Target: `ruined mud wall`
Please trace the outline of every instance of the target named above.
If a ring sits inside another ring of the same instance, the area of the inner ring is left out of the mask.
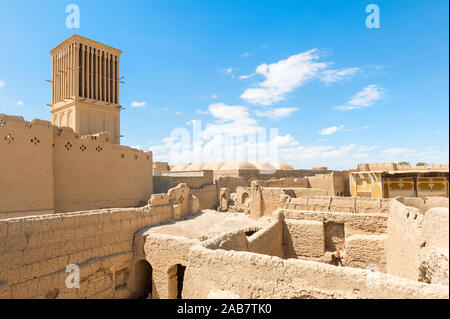
[[[153,191],[152,170],[152,152],[144,152],[124,146],[111,144],[108,135],[82,138],[77,137],[70,128],[55,128],[54,133],[53,162],[54,174],[55,212],[67,212],[81,210],[87,210],[99,208],[123,207],[144,206]]]
[[[218,204],[218,200],[217,189],[216,185],[210,184],[212,185],[206,185],[202,187],[198,188],[191,188],[191,194],[195,195],[198,199],[200,204],[201,209],[212,209],[216,208]]]
[[[333,172],[329,174],[319,174],[312,176],[307,177],[308,181],[309,187],[321,189],[326,190],[328,195],[333,196],[344,196],[346,193],[346,178],[346,174],[339,172]]]
[[[215,178],[215,183],[217,186],[218,191],[222,188],[227,188],[231,191],[229,192],[232,193],[236,192],[237,188],[240,187],[247,187],[249,186],[246,181],[241,177],[237,177],[226,176],[222,177],[218,177],[216,180]]]
[[[262,187],[268,187],[289,188],[309,188],[310,186],[308,182],[308,178],[280,178],[282,179],[268,180],[264,180],[256,181],[257,184]]]
[[[224,177],[228,176],[233,177],[240,177],[244,179],[248,186],[250,186],[251,182],[258,180],[273,180],[285,178],[303,178],[317,174],[324,174],[331,173],[331,171],[325,170],[296,170],[298,169],[290,170],[271,170],[238,169],[234,170],[214,170],[214,179],[218,179],[220,177]]]
[[[239,251],[248,251],[273,256],[284,257],[282,246],[282,230],[283,218],[282,214],[276,212],[272,217],[269,224],[265,228],[252,227],[244,229],[239,229],[225,232],[210,239],[203,242],[202,245],[207,248],[215,250],[217,249]]]
[[[147,208],[136,209],[130,208],[63,214],[45,215],[41,217],[27,217],[0,221],[0,242],[2,243],[0,251],[0,298],[115,298],[128,297],[129,293],[126,288],[126,280],[133,253],[133,233],[145,226],[162,222],[173,218],[169,208],[156,214]],[[80,288],[67,289],[65,282],[68,275],[65,271],[68,264],[76,264],[80,266]]]
[[[419,280],[419,267],[420,263],[419,256],[420,249],[426,244],[420,229],[424,216],[418,208],[410,207],[404,205],[397,201],[393,201],[392,206],[392,210],[389,217],[388,226],[387,261],[387,269],[388,273],[401,277],[415,280]]]
[[[331,262],[329,253],[333,253],[339,249],[343,254],[341,262],[345,266],[364,268],[375,268],[382,272],[386,272],[386,239],[387,225],[390,201],[386,200],[365,198],[352,198],[325,196],[319,196],[304,198],[292,198],[286,195],[280,202],[280,211],[285,215],[285,222],[283,234],[283,245],[286,258],[298,258],[326,262]]]
[[[283,248],[283,228],[284,220],[283,215],[277,212],[272,216],[272,220],[268,227],[266,227],[258,231],[247,238],[247,243],[248,251],[251,252],[284,258],[285,256]]]
[[[190,188],[200,188],[206,185],[210,185],[214,184],[213,171],[207,170],[202,171],[170,172],[159,172],[162,175],[154,176],[154,187],[155,193],[165,193],[169,189],[175,187],[180,183],[184,183]]]
[[[374,273],[369,270],[334,266],[310,261],[289,259],[289,260],[253,253],[238,251],[215,250],[209,249],[202,243],[191,248],[186,271],[183,292],[184,298],[204,298],[216,294],[232,296],[239,298],[448,298],[448,287],[440,285],[431,285],[398,278],[380,273]]]
[[[25,217],[0,220],[0,298],[124,298],[133,296],[133,292],[128,286],[130,270],[132,265],[134,249],[134,234],[142,228],[190,215],[198,212],[198,202],[188,193],[181,193],[183,187],[179,187],[168,194],[153,197],[147,206],[141,208],[109,209],[82,212]],[[65,268],[70,264],[77,264],[80,268],[80,288],[67,289],[65,282],[68,275]]]
[[[388,221],[387,242],[387,272],[400,277],[428,282],[434,282],[448,284],[448,277],[449,269],[448,257],[449,253],[448,238],[449,217],[448,208],[432,208],[423,213],[418,208],[407,206],[394,199]]]
[[[22,117],[8,116],[0,113],[0,165],[1,169],[0,178],[0,218],[10,218],[27,214],[35,215],[53,213],[53,163],[52,154],[53,130],[50,122],[38,120],[27,122]]]
[[[174,172],[160,173],[164,175],[157,176],[153,176],[154,185],[153,192],[156,193],[165,193],[171,188],[176,187],[178,184],[183,183],[187,185],[190,189],[191,194],[195,195],[199,200],[201,209],[212,209],[216,207],[218,202],[217,188],[214,184],[212,171],[204,170],[206,171],[178,172]]]
[[[174,293],[169,287],[169,281],[168,270],[179,264],[186,267],[188,263],[188,256],[190,248],[199,242],[197,239],[190,239],[171,235],[152,233],[148,233],[145,238],[144,251],[144,258],[151,263],[153,270],[152,275],[153,279],[152,292],[152,299],[174,299]]]
[[[250,215],[253,218],[258,218],[262,216],[271,216],[278,208],[280,196],[284,194],[288,194],[292,197],[298,197],[320,195],[327,195],[326,191],[320,189],[304,188],[289,188],[267,187],[262,187],[259,185],[259,181],[253,181],[251,188],[251,192]]]
[[[422,230],[425,240],[425,246],[420,253],[421,257],[420,272],[420,280],[425,282],[449,285],[449,208],[430,208],[425,213],[425,218],[422,226]]]
[[[449,208],[449,198],[445,197],[427,197],[423,198],[419,197],[407,197],[399,196],[394,199],[398,201],[404,205],[417,208],[423,213],[432,208],[439,208],[437,207],[445,208]]]

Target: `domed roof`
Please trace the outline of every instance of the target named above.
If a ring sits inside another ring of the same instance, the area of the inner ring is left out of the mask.
[[[189,164],[177,164],[179,165],[174,165],[176,166],[172,167],[171,171],[184,171],[187,166],[188,168]]]
[[[284,162],[281,162],[278,161],[274,162],[269,163],[274,167],[279,170],[294,170],[294,168],[290,165]]]
[[[225,164],[219,169],[222,170],[232,170],[245,169],[249,169],[256,170],[257,168],[253,165],[250,163],[246,161],[234,161]]]
[[[261,170],[272,170],[277,169],[268,162],[260,161],[256,161],[251,163],[258,169]]]
[[[188,166],[183,170],[187,171],[191,171],[200,170],[205,166],[205,163],[194,163]]]
[[[210,162],[212,163],[208,163],[201,169],[208,170],[218,170],[226,163],[222,162]]]

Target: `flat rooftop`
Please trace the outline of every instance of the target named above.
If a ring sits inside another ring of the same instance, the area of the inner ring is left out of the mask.
[[[215,236],[221,233],[236,229],[240,229],[248,227],[263,227],[269,223],[269,219],[262,218],[257,220],[253,220],[243,213],[225,213],[212,210],[205,210],[200,213],[183,220],[180,220],[157,226],[151,228],[144,234],[162,234],[187,238],[190,239],[197,239],[202,241]]]

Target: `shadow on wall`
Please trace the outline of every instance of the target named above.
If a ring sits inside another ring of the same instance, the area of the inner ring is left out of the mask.
[[[186,268],[186,267],[180,264],[178,264],[171,266],[168,270],[168,298],[171,299],[182,299],[182,293],[183,287],[184,275]]]

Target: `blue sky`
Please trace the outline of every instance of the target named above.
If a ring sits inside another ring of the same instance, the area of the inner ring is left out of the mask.
[[[423,161],[429,163],[448,163],[449,124],[449,34],[448,1],[264,1],[232,0],[202,1],[8,1],[0,0],[0,113],[23,115],[27,121],[36,118],[50,120],[49,108],[52,87],[45,80],[51,77],[50,49],[74,33],[96,40],[123,50],[120,69],[126,83],[121,86],[121,105],[126,108],[121,115],[122,144],[153,150],[155,160],[168,160],[173,163],[223,160],[223,152],[230,159],[249,159],[248,150],[252,148],[251,135],[262,130],[278,129],[278,136],[272,140],[278,151],[275,155],[258,151],[268,146],[258,139],[257,160],[284,160],[299,168],[326,166],[337,169],[354,168],[358,162]],[[367,29],[365,8],[372,2],[380,7],[380,28]],[[76,3],[80,9],[80,29],[66,28],[66,5]],[[193,140],[193,120],[201,121],[202,152],[191,145]],[[189,140],[178,139],[173,132],[190,132]],[[220,132],[227,140],[218,138]]]

